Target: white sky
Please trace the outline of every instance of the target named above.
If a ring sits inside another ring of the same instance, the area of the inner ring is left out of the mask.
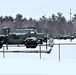
[[[58,13],[56,12],[60,12],[63,13],[63,14],[69,21],[70,17],[70,13],[69,15],[70,11],[70,7],[72,11],[72,18],[73,16],[76,12],[76,8],[75,10],[76,6],[76,0],[0,0],[0,16],[3,15],[4,16],[8,15],[9,17],[10,15],[14,17],[17,16],[15,15],[19,13],[23,15],[23,17],[30,18],[31,17],[37,19],[39,19],[41,16],[46,15],[48,17],[52,15],[53,13],[56,14]]]

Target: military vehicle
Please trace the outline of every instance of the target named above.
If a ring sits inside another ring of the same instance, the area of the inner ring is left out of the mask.
[[[1,30],[0,37],[0,48],[2,48],[3,44],[9,44],[7,45],[12,44],[10,45],[15,44],[24,44],[27,48],[32,47],[30,48],[34,48],[38,45],[36,44],[42,44],[42,43],[47,41],[47,37],[49,36],[44,33],[38,33],[36,29],[30,28],[20,29],[16,29],[16,31],[12,32],[11,32],[9,27],[5,27]],[[31,46],[34,45],[36,46]],[[34,38],[31,38],[32,37]],[[28,47],[28,45],[29,45],[29,46]]]

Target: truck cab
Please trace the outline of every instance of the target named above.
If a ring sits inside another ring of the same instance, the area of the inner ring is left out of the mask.
[[[10,28],[9,27],[5,27],[1,30],[1,34],[6,35],[10,33]]]
[[[0,48],[2,48],[2,45],[6,43],[7,41],[7,37],[10,32],[10,28],[9,27],[5,27],[1,30],[0,35]]]

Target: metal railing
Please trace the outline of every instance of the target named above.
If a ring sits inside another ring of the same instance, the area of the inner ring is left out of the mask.
[[[58,50],[59,48],[58,52],[59,51],[58,57],[59,55],[59,63],[61,59],[60,60],[61,52],[61,46],[64,45],[76,45],[76,43],[54,43],[54,45],[58,45]]]
[[[3,53],[3,58],[5,58],[5,53],[40,53],[40,60],[41,58],[41,53],[45,53],[50,54],[51,50],[52,50],[50,46],[50,44],[47,44],[48,47],[49,45],[50,49],[49,50],[45,49],[43,50],[40,48],[47,45],[45,44],[38,44],[39,48],[38,50],[33,50],[35,49],[31,50],[32,49],[28,50],[12,50],[14,51],[8,50],[9,47],[25,47],[23,45],[21,46],[20,45],[16,46],[9,46],[9,44],[7,49],[7,46],[8,45],[1,47],[3,48],[0,52],[1,53]],[[6,51],[5,49],[6,46]]]
[[[76,45],[76,43],[52,43],[52,46],[49,41],[49,44],[45,45],[47,44],[38,44],[39,48],[39,50],[33,50],[25,51],[27,50],[18,51],[20,50],[8,51],[9,50],[5,51],[5,47],[7,46],[3,46],[3,50],[1,51],[0,52],[1,53],[3,53],[3,58],[5,58],[5,53],[40,53],[39,56],[40,54],[40,60],[41,58],[41,53],[44,53],[50,54],[52,50],[53,45],[57,45],[58,47],[58,58],[60,59],[58,59],[60,63],[61,57],[61,46],[64,45]],[[44,46],[49,46],[51,48],[49,50],[45,49],[46,50],[43,50],[40,48]],[[8,44],[8,47],[18,47],[18,46],[9,46]],[[19,47],[23,47],[24,46],[20,46]]]

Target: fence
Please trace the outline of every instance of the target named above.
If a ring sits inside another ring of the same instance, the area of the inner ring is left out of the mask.
[[[1,53],[3,53],[3,58],[5,58],[5,53],[40,53],[40,60],[41,58],[41,53],[45,53],[50,54],[51,50],[52,50],[50,46],[50,44],[45,45],[47,44],[39,44],[38,47],[39,45],[39,50],[28,50],[30,51],[24,50],[19,51],[21,50],[12,50],[14,51],[8,50],[9,47],[16,47],[14,46],[8,46],[8,47],[7,49],[7,45],[5,46],[3,46],[3,50],[1,51],[0,52]],[[48,51],[47,48],[47,47],[45,48],[47,49],[43,50],[42,51],[41,46],[45,46],[49,46],[50,48]],[[8,51],[5,51],[5,47],[6,47],[6,50]],[[18,47],[20,47],[19,45]],[[23,47],[22,45],[21,47]]]
[[[53,45],[58,45],[59,55],[58,54],[59,58],[59,63],[60,61],[60,57],[61,47],[60,49],[61,45],[76,45],[76,43],[56,43]]]
[[[39,44],[38,46],[39,46],[39,50],[34,50],[32,51],[30,50],[30,51],[23,50],[23,51],[18,51],[19,50],[9,51],[7,50],[6,52],[5,49],[4,49],[6,46],[3,46],[3,50],[2,51],[0,51],[0,53],[3,53],[3,58],[5,58],[5,53],[40,53],[40,56],[39,56],[41,60],[41,53],[47,53],[47,54],[50,54],[52,50],[53,45],[57,45],[58,46],[58,58],[59,58],[59,63],[61,59],[60,56],[61,56],[61,47],[62,45],[76,45],[76,43],[53,43],[51,44],[49,40],[49,44]],[[41,50],[41,47],[46,46],[46,49],[45,50]],[[50,48],[49,50],[47,50],[47,46],[49,46]],[[15,46],[8,46],[8,47],[15,47]],[[8,48],[7,49],[8,49]]]

